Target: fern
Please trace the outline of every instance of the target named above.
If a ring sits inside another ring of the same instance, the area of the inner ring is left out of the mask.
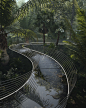
[[[78,4],[77,4],[76,0],[75,0],[76,10],[77,15],[76,13],[77,30],[77,33],[75,33],[71,26],[71,25],[65,16],[65,20],[70,31],[71,31],[72,37],[72,41],[74,42],[64,41],[63,42],[69,45],[67,46],[71,53],[71,55],[74,55],[74,57],[77,61],[78,62],[82,64],[83,64],[83,65],[86,69],[86,17],[85,10],[79,8]]]
[[[17,29],[15,30],[10,32],[10,33],[14,33],[16,36],[17,34],[20,35],[22,37],[28,38],[32,38],[33,37],[37,39],[38,42],[38,37],[37,36],[32,30],[26,29]]]

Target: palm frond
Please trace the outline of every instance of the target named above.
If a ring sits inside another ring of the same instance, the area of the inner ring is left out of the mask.
[[[28,38],[35,37],[37,40],[38,42],[38,38],[36,34],[36,32],[35,34],[32,30],[26,29],[17,29],[10,32],[11,33],[12,33],[16,35],[18,34],[19,35],[22,37]]]
[[[76,14],[77,12],[76,19],[77,24],[78,22],[77,27],[78,33],[75,33],[72,27],[71,26],[71,25],[67,18],[65,16],[65,20],[68,27],[68,30],[70,30],[72,35],[72,41],[74,42],[64,41],[63,42],[69,45],[67,46],[68,48],[71,52],[71,54],[74,54],[76,59],[76,61],[77,59],[79,63],[81,60],[81,62],[85,67],[86,63],[86,47],[85,49],[86,45],[86,18],[85,11],[79,8],[78,4],[76,0],[73,1],[75,1],[76,9]]]

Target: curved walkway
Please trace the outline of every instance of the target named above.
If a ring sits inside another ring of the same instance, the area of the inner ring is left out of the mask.
[[[16,102],[17,107],[12,107],[15,108],[19,107],[24,108],[41,108],[41,106],[47,108],[57,108],[61,107],[61,108],[65,107],[65,104],[67,100],[66,98],[62,105],[60,102],[67,96],[69,92],[68,85],[68,81],[66,80],[67,76],[65,75],[63,67],[55,60],[52,58],[39,52],[26,48],[22,48],[22,45],[17,45],[11,48],[14,50],[15,50],[20,53],[24,54],[32,60],[34,65],[34,71],[29,79],[27,84],[14,96],[17,103]],[[19,100],[18,98],[19,96]],[[5,108],[4,106],[3,108]]]

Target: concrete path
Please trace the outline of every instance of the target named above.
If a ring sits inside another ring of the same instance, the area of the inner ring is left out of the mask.
[[[9,101],[7,106],[6,101],[4,104],[6,104],[3,108],[44,108],[42,107],[47,108],[55,108],[55,106],[57,106],[61,100],[65,98],[67,94],[67,83],[64,84],[62,81],[62,77],[64,74],[64,73],[61,67],[56,61],[45,55],[40,54],[36,52],[36,53],[33,54],[33,53],[32,50],[31,50],[27,48],[26,49],[22,48],[14,47],[13,49],[19,52],[20,53],[24,53],[22,54],[28,53],[27,55],[29,58],[29,53],[31,53],[32,51],[32,54],[31,59],[36,61],[38,65],[37,67],[32,74],[29,80],[28,81],[28,82],[23,89],[19,91],[16,95],[17,96],[13,96],[13,100]]]

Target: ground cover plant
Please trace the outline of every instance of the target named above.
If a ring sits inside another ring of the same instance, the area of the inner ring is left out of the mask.
[[[29,61],[31,60],[29,60],[25,57],[21,55],[10,50],[7,50],[8,54],[9,54],[10,58],[9,62],[5,65],[3,64],[1,60],[0,61],[0,79],[1,81],[5,81],[5,80],[17,77],[20,75],[22,75],[32,70],[32,63]]]

